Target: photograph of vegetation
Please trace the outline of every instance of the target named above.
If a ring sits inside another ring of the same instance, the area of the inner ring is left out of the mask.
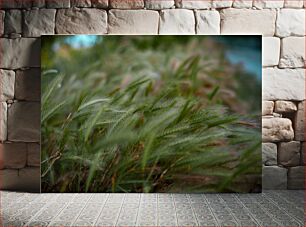
[[[75,36],[42,36],[42,62],[41,169],[41,192],[155,192],[191,193],[204,192],[261,192],[261,36],[97,36],[79,35]]]

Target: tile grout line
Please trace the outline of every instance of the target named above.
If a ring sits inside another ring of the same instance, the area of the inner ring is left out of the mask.
[[[124,193],[124,195],[122,199],[120,208],[118,214],[117,218],[116,219],[115,225],[113,226],[117,226],[117,224],[119,220],[121,213],[121,212],[125,198],[126,198],[126,193]]]
[[[110,196],[110,194],[108,193],[106,198],[100,211],[98,215],[97,216],[97,217],[94,223],[93,222],[93,226],[97,226],[96,225],[99,219],[106,204]]]
[[[258,221],[253,215],[251,211],[250,213],[250,211],[243,203],[235,194],[234,197],[237,201],[237,202],[241,204],[248,213],[256,223],[259,227],[261,225]]]
[[[221,199],[224,203],[227,209],[227,210],[231,215],[234,219],[238,227],[240,223],[240,219],[239,221],[234,213],[233,213],[231,208],[229,207],[227,202],[218,194],[217,197],[218,195],[219,199]]]
[[[191,209],[195,220],[197,224],[198,227],[199,225],[199,223],[198,218],[194,211],[194,209],[191,202],[190,198],[190,194],[187,194],[187,196]]]
[[[47,206],[48,208],[49,204],[48,200],[47,200],[44,206],[38,211],[37,211],[35,215],[33,215],[33,217],[28,220],[25,224],[25,225],[22,226],[28,226],[28,223],[31,223],[33,219],[34,221],[36,217],[42,213],[42,209],[43,211]],[[59,194],[58,194],[54,197],[57,198],[59,197]]]
[[[141,195],[140,193],[139,198],[138,207],[136,216],[135,221],[135,226],[136,226],[139,212],[140,208]]]
[[[72,198],[68,201],[58,213],[51,219],[54,219],[49,222],[51,223],[48,223],[48,226],[53,226],[51,225],[54,220],[69,206],[72,202],[74,198],[75,198],[77,194],[74,194]]]
[[[93,196],[93,194],[91,194],[91,195],[87,200],[84,205],[82,209],[80,209],[80,210],[77,214],[73,221],[71,222],[71,226],[73,226],[73,225],[79,217],[84,209],[85,209],[85,206],[86,208],[89,200],[90,202],[90,200]],[[77,195],[79,195],[78,193]]]
[[[217,224],[217,226],[220,226],[220,223],[218,218],[216,217],[214,212],[213,212],[207,199],[205,196],[205,194],[202,194],[202,196],[206,202],[206,203],[208,206],[208,208],[212,214]]]
[[[293,216],[281,207],[275,202],[274,201],[274,200],[265,194],[263,192],[263,196],[273,204],[285,213],[290,217],[294,219],[296,221],[301,224],[304,224],[302,223],[294,216]]]

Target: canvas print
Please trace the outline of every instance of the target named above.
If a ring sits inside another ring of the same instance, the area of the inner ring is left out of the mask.
[[[164,193],[241,192],[261,192],[261,36],[116,36],[74,35],[72,36],[42,36],[42,52],[41,147],[41,192]]]

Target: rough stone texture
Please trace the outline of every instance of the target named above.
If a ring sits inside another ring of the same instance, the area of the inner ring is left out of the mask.
[[[156,10],[163,9],[173,8],[175,5],[175,4],[174,0],[166,0],[168,1],[162,0],[145,0],[145,5],[146,9],[152,9]]]
[[[0,169],[7,168],[20,169],[25,167],[26,166],[27,156],[27,147],[25,143],[3,143],[5,144],[0,144]]]
[[[262,104],[262,115],[272,115],[273,113],[274,106],[274,102],[272,101],[263,101]]]
[[[263,89],[263,100],[294,100],[296,101],[305,99],[305,84],[304,80],[305,78],[305,74],[303,69],[287,69],[267,68],[263,68],[263,84],[262,82]]]
[[[298,110],[296,114],[294,122],[295,134],[295,140],[301,141],[305,141],[305,101],[298,103]]]
[[[92,7],[101,8],[107,8],[108,6],[108,0],[91,0],[92,6]]]
[[[2,190],[26,191],[29,192],[40,192],[40,168],[34,167],[27,167],[29,168],[24,168],[20,170],[6,169],[0,171],[0,176],[1,182],[0,186]]]
[[[273,166],[277,165],[277,145],[273,143],[263,143],[262,146],[262,163],[267,166]]]
[[[18,33],[22,33],[22,11],[20,10],[10,10],[6,12],[4,23],[4,32],[5,34]]]
[[[14,90],[15,76],[15,72],[11,70],[4,70],[0,69],[0,101],[4,101],[11,100],[14,98]]]
[[[144,8],[144,0],[109,0],[109,2],[110,8],[119,9],[139,9]]]
[[[269,0],[254,0],[253,2],[253,6],[259,9],[268,8],[282,8],[284,5],[284,0],[271,0],[273,1]]]
[[[195,21],[194,14],[192,10],[182,9],[173,9],[171,10],[162,10],[160,14],[161,15],[160,20],[159,34],[195,34]]]
[[[306,165],[305,152],[306,143],[304,142],[302,142],[301,145],[301,156],[300,165],[304,165],[305,166]]]
[[[0,10],[0,35],[3,35],[4,33],[4,23],[5,15],[5,11],[1,10]]]
[[[70,6],[70,0],[45,0],[46,2],[47,9],[48,8],[69,8]]]
[[[276,37],[263,37],[262,42],[262,49],[263,55],[262,53],[263,58],[262,63],[263,61],[263,66],[275,66],[279,64],[280,52],[280,39]]]
[[[71,2],[71,7],[91,7],[91,0],[69,0],[71,1],[70,4]]]
[[[0,105],[0,141],[5,141],[7,138],[7,103],[5,102],[1,102]]]
[[[233,1],[232,0],[228,0],[224,1],[225,0],[212,0],[212,8],[224,8],[231,7],[233,3]]]
[[[29,166],[33,166],[40,167],[41,160],[40,159],[40,145],[37,143],[28,143],[27,146],[28,153],[27,160],[27,165]]]
[[[112,34],[157,34],[158,32],[159,15],[157,11],[145,10],[109,10],[109,33]]]
[[[305,0],[284,0],[284,7],[287,8],[303,8],[303,1]]]
[[[276,14],[275,10],[265,9],[261,10],[243,9],[237,9],[232,8],[228,9],[224,9],[220,11],[221,19],[221,34],[258,34],[266,36],[273,36],[274,34],[275,26]]]
[[[8,140],[13,141],[20,142],[36,142],[40,141],[40,104],[36,102],[17,102],[12,104],[8,111]]]
[[[99,9],[80,8],[82,9],[74,8],[68,9],[59,9],[57,13],[56,20],[56,33],[59,34],[103,34],[107,32],[107,15],[106,11]]]
[[[0,7],[3,9],[15,9],[26,8],[30,8],[32,5],[32,1],[30,0],[1,0]]]
[[[305,59],[306,61],[305,54],[305,38],[303,37],[288,37],[282,39],[281,57],[279,66],[282,68],[292,68],[305,67]]]
[[[293,112],[297,111],[297,107],[295,103],[290,101],[282,101],[280,100],[275,102],[275,112],[280,113],[286,113]]]
[[[33,10],[25,11],[24,14],[24,24],[23,28],[24,28],[23,32],[23,36],[28,37],[38,37],[41,35],[50,35],[54,34],[55,22],[55,18],[56,10],[54,9],[35,9]]]
[[[290,119],[282,118],[263,118],[262,121],[262,138],[263,142],[271,142],[288,141],[292,140],[294,137],[294,132],[292,126],[291,120]]]
[[[286,143],[283,142],[279,144],[278,155],[278,163],[283,166],[289,167],[290,166],[298,166],[300,163],[300,142],[295,141],[291,141]]]
[[[194,12],[196,13],[195,14],[197,23],[196,26],[196,33],[199,34],[208,34],[206,35],[215,34],[220,34],[220,15],[218,11],[198,10]]]
[[[234,0],[233,5],[234,8],[251,8],[253,4],[252,1],[248,0]]]
[[[305,10],[303,9],[281,9],[278,13],[276,23],[276,35],[280,37],[295,36],[304,36],[305,34]]]
[[[46,5],[46,4],[45,0],[32,0],[32,7],[41,8],[45,7]]]
[[[288,189],[304,189],[304,166],[300,166],[298,167],[293,167],[289,168],[288,175]]]
[[[30,68],[32,69],[22,70],[17,70],[16,73],[15,92],[15,96],[17,100],[38,101],[40,101],[41,96],[40,91],[41,78],[40,76],[41,70],[38,68]]]
[[[265,166],[263,167],[262,176],[262,188],[265,189],[287,189],[287,169],[285,168],[280,167],[276,166]]]
[[[0,63],[0,68],[5,68],[16,69],[26,67],[40,67],[40,39],[30,38],[26,38],[8,39],[0,38],[0,53],[2,53],[2,57]]]
[[[175,0],[176,7],[178,8],[195,9],[208,9],[212,7],[212,3],[211,0],[202,0],[204,1],[196,0],[198,1],[192,0]]]

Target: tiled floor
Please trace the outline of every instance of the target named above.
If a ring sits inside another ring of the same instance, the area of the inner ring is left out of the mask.
[[[82,226],[157,226],[266,226],[304,226],[304,195],[303,191],[266,191],[261,194],[35,194],[8,192],[1,192],[1,207],[4,226]]]

